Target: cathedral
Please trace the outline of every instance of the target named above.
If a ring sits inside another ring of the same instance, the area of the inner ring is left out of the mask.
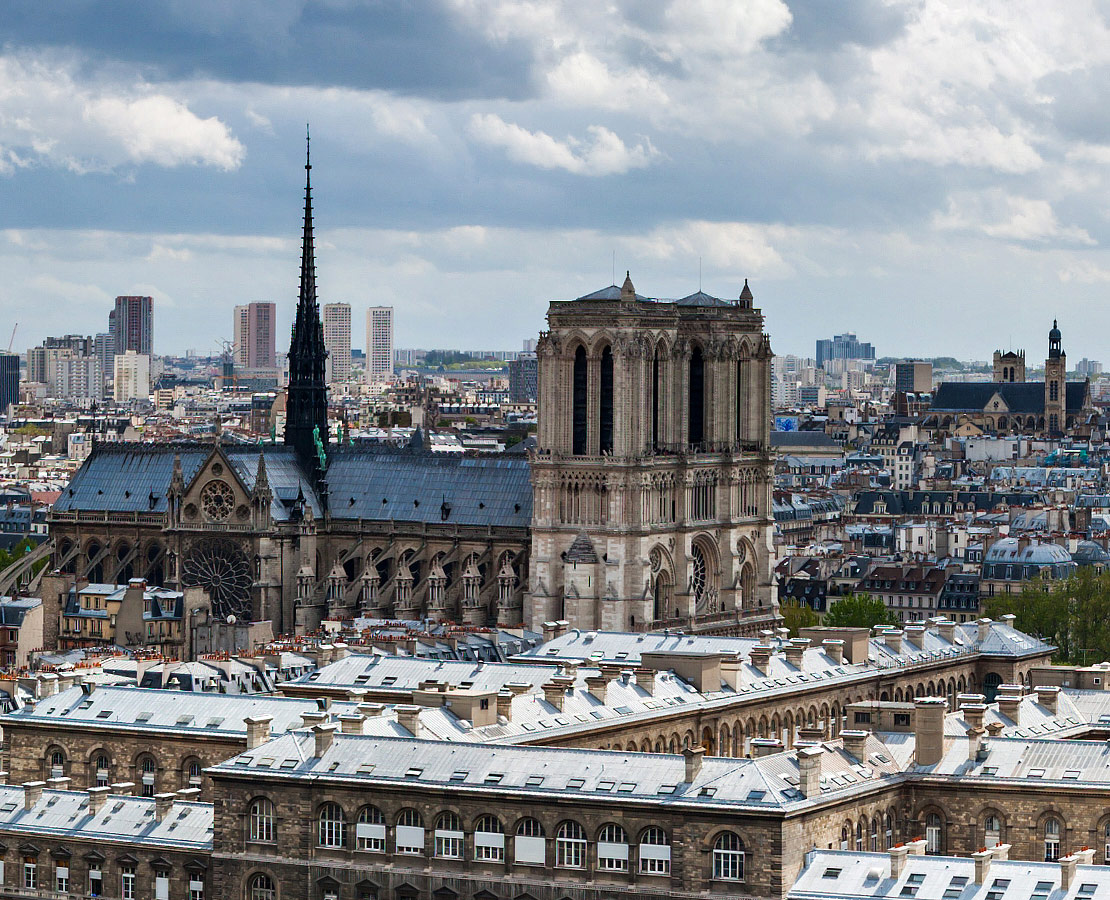
[[[699,292],[678,301],[650,300],[636,293],[630,281],[569,302],[552,302],[540,344],[540,433],[530,454],[456,456],[431,453],[418,432],[406,448],[330,440],[323,332],[316,292],[310,165],[307,161],[299,299],[290,342],[285,434],[282,444],[237,444],[220,441],[96,445],[50,512],[54,585],[119,584],[136,577],[167,588],[203,590],[211,613],[221,621],[270,621],[274,634],[313,632],[325,618],[384,617],[532,627],[561,618],[582,629],[672,627],[735,633],[763,628],[775,620],[771,584],[770,456],[768,452],[770,348],[748,286],[730,303]]]

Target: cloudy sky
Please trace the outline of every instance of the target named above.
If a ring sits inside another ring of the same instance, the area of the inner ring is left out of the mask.
[[[748,277],[778,352],[813,353],[814,338],[853,329],[884,353],[986,358],[996,346],[1023,346],[1039,359],[1053,316],[1059,317],[1068,354],[1110,360],[1110,202],[1110,0],[377,0],[5,0],[0,33],[0,305],[21,349],[54,332],[103,330],[112,296],[144,292],[156,297],[156,351],[210,350],[231,333],[231,306],[250,300],[275,300],[287,322],[296,298],[304,123],[312,121],[320,299],[396,307],[398,346],[514,348],[542,327],[546,302],[594,291],[629,269],[641,294],[678,297],[703,288],[733,298]]]

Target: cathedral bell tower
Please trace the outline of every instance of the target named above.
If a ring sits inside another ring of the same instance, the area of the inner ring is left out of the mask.
[[[1049,334],[1049,350],[1045,365],[1045,423],[1048,433],[1054,436],[1063,434],[1067,423],[1066,374],[1067,370],[1066,356],[1061,346],[1062,336],[1055,319]]]
[[[306,136],[306,184],[299,297],[288,357],[290,375],[288,389],[284,443],[293,447],[305,472],[309,474],[323,494],[328,442],[327,391],[325,376],[326,352],[316,290],[310,172],[310,143]]]

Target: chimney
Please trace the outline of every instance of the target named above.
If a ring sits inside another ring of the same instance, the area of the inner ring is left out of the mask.
[[[562,711],[566,691],[569,686],[570,679],[562,676],[555,676],[541,686],[544,694],[545,701],[555,707],[557,711]]]
[[[781,740],[773,738],[755,738],[750,741],[750,748],[755,758],[760,758],[781,752],[784,748]]]
[[[94,816],[102,809],[105,804],[108,795],[111,789],[107,786],[93,787],[88,789],[88,805],[89,815]]]
[[[845,751],[862,763],[866,757],[866,747],[868,735],[868,731],[858,730],[842,730],[840,736],[842,739]]]
[[[301,714],[302,722],[302,727],[309,728],[325,723],[328,719],[328,714],[322,711],[317,710],[313,711],[306,711]]]
[[[705,749],[702,747],[693,747],[691,748],[684,748],[682,752],[685,764],[685,783],[692,784],[701,770],[703,759],[705,755]]]
[[[982,732],[984,728],[984,719],[987,708],[986,704],[978,703],[968,703],[962,707],[960,711],[969,729]]]
[[[45,673],[40,676],[41,691],[40,696],[44,698],[55,695],[58,690],[58,676],[52,673]]]
[[[1005,844],[998,844],[993,848],[989,848],[995,861],[1007,861],[1009,858],[1009,853],[1011,849],[1011,845],[1007,843]]]
[[[607,704],[608,700],[607,696],[609,680],[604,674],[597,676],[586,676],[585,681],[587,686],[588,692],[602,704]]]
[[[1077,855],[1068,855],[1060,859],[1061,879],[1061,890],[1066,894],[1070,889],[1071,885],[1075,879],[1078,861]]]
[[[1000,693],[997,697],[996,700],[1000,714],[1011,720],[1016,725],[1020,725],[1020,709],[1022,700],[1020,696],[1009,694],[1004,695]]]
[[[800,670],[804,670],[804,653],[810,644],[809,638],[794,638],[785,648],[785,655],[788,663],[796,669]]]
[[[899,844],[890,848],[888,852],[890,861],[890,878],[896,881],[900,876],[904,868],[908,852],[907,848],[903,845]]]
[[[1053,686],[1038,686],[1035,688],[1037,695],[1037,700],[1038,704],[1047,709],[1052,716],[1056,716],[1058,712],[1058,699],[1060,688]]]
[[[543,642],[546,643],[554,639],[557,635],[557,622],[544,622],[541,627],[543,638]]]
[[[1094,864],[1095,851],[1093,848],[1085,847],[1073,854],[1078,858],[1079,864],[1089,866]]]
[[[419,737],[421,729],[420,717],[422,709],[420,706],[404,704],[395,706],[394,709],[397,717],[398,723],[415,737]]]
[[[183,801],[199,801],[202,792],[201,788],[195,787],[191,787],[189,788],[180,789],[176,792],[176,796]]]
[[[499,719],[503,718],[509,721],[512,721],[512,703],[513,695],[511,691],[503,689],[498,692],[496,700],[497,715]]]
[[[956,623],[948,620],[943,620],[937,623],[937,628],[938,632],[943,639],[950,644],[955,644],[955,639]]]
[[[923,839],[919,838],[913,841],[906,842],[906,846],[909,856],[923,856],[926,854],[927,846],[927,841]]]
[[[992,737],[996,737],[1000,735],[1004,728],[1001,722],[993,721],[986,726],[988,735]]]
[[[992,622],[991,618],[982,618],[978,620],[977,639],[980,644],[986,641],[989,635]]]
[[[956,709],[960,710],[965,706],[969,704],[982,704],[986,701],[984,695],[972,693],[962,693],[957,695],[956,700]]]
[[[71,779],[67,776],[60,776],[47,779],[47,786],[52,790],[57,790],[61,791],[68,790]]]
[[[339,716],[340,727],[343,734],[351,734],[360,735],[364,733],[363,730],[365,718],[358,712],[343,714]]]
[[[823,726],[817,724],[813,725],[803,725],[798,730],[799,739],[811,742],[819,742],[823,740],[825,736],[825,731]],[[799,745],[796,740],[795,746]]]
[[[924,649],[924,637],[926,629],[924,625],[915,624],[905,625],[904,634],[907,641],[919,650]]]
[[[915,763],[920,766],[930,766],[939,763],[944,754],[944,724],[946,709],[946,702],[944,698],[928,697],[915,700]]]
[[[123,796],[129,796],[133,795],[135,784],[134,782],[121,782],[117,783],[113,783],[110,787],[110,793]]]
[[[314,758],[321,759],[332,745],[337,725],[330,724],[321,724],[313,726],[312,730],[315,739],[314,752]]]
[[[365,717],[370,718],[382,715],[385,707],[384,703],[364,702],[359,703],[357,708],[359,713]]]
[[[170,812],[176,798],[174,793],[159,793],[154,795],[155,803],[155,818],[156,822],[162,822]]]
[[[799,769],[799,790],[803,796],[809,799],[817,799],[820,795],[821,760],[824,749],[820,746],[802,748],[796,752]]]
[[[25,794],[24,799],[25,810],[31,810],[41,797],[46,783],[39,781],[31,781],[23,784]]]
[[[981,850],[971,854],[974,861],[974,884],[985,885],[990,869],[993,855],[991,850]]]
[[[773,647],[761,645],[755,645],[749,652],[750,664],[764,675],[768,675],[769,661],[773,652]]]
[[[973,763],[977,761],[982,747],[982,742],[984,731],[980,728],[968,728],[966,733],[968,742],[968,760]]]
[[[650,695],[654,695],[655,687],[656,672],[652,669],[640,667],[634,671],[636,684],[644,690]]]
[[[258,717],[248,717],[244,719],[246,726],[246,750],[253,750],[270,739],[272,716],[262,716]]]
[[[902,645],[903,631],[896,629],[891,629],[884,632],[883,637],[886,647],[892,652],[897,654],[902,652]]]
[[[738,657],[728,658],[721,658],[720,667],[722,681],[735,691],[739,692],[742,682],[741,674],[743,663],[742,659]],[[637,681],[639,681],[639,669],[637,672]]]
[[[822,647],[826,655],[830,657],[835,665],[842,665],[844,658],[844,641],[837,639],[824,639],[822,642]]]

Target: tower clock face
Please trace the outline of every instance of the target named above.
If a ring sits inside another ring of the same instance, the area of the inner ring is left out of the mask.
[[[217,480],[208,483],[201,492],[201,503],[206,516],[213,522],[222,522],[227,520],[233,511],[235,504],[235,497],[231,487],[225,482]]]

